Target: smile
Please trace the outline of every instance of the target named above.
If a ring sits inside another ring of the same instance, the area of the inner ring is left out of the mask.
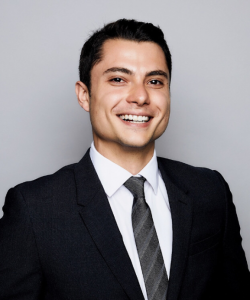
[[[149,121],[150,117],[146,116],[129,115],[125,114],[127,115],[120,115],[119,117],[125,121],[127,121],[133,123],[144,123]]]

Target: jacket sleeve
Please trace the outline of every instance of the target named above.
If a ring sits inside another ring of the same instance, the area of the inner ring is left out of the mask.
[[[235,207],[232,200],[232,195],[228,185],[221,175],[216,170],[215,172],[219,177],[223,185],[225,195],[226,199],[226,209],[225,228],[223,240],[223,268],[224,272],[222,281],[224,286],[223,299],[234,299],[245,300],[250,299],[250,275],[244,251],[241,244],[242,240],[240,233],[240,227],[237,216]]]
[[[4,214],[0,222],[0,299],[33,300],[40,299],[42,287],[42,275],[36,243],[27,206],[22,195],[16,187],[8,191],[3,209]]]

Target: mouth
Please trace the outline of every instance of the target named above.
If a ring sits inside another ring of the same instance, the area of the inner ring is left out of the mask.
[[[123,120],[127,122],[134,123],[146,123],[152,118],[148,116],[136,115],[130,115],[126,114],[124,115],[119,115],[119,117]]]

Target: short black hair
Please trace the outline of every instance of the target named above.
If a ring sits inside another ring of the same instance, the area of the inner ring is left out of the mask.
[[[79,66],[79,75],[80,79],[87,87],[90,93],[91,79],[90,73],[94,65],[101,61],[102,57],[102,48],[105,41],[109,40],[118,39],[122,39],[139,42],[153,42],[159,45],[162,49],[165,55],[167,67],[168,67],[170,79],[171,80],[172,63],[171,56],[168,46],[164,38],[164,34],[160,28],[155,26],[151,23],[138,22],[138,21],[131,19],[132,20],[124,19],[120,19],[116,21],[108,24],[107,24],[102,28],[94,32],[90,37],[85,43],[82,48],[80,57]]]

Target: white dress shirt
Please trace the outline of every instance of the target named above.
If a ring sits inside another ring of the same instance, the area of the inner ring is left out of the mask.
[[[133,175],[129,172],[103,156],[96,150],[93,141],[90,150],[90,156],[95,169],[104,189],[106,194],[117,224],[123,239],[124,244],[132,263],[145,299],[148,299],[138,254],[134,238],[131,216],[133,201],[133,194],[122,184],[126,181]],[[151,210],[152,216],[160,245],[167,273],[169,278],[170,272],[170,267],[172,251],[172,221],[168,197],[165,185],[163,181],[159,170],[155,150],[154,155],[147,165],[135,176],[143,176],[146,180],[144,185],[145,199]]]

